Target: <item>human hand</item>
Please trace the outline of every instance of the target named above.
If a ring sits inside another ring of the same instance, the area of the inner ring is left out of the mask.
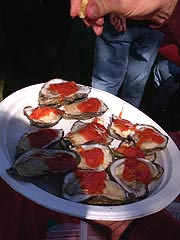
[[[132,221],[133,220],[115,221],[110,221],[98,220],[94,220],[92,221],[88,221],[88,225],[89,223],[96,231],[101,237],[102,239],[107,240],[119,240],[122,235],[126,229]]]
[[[112,25],[113,25],[117,32],[122,32],[126,31],[126,18],[120,15],[113,13],[111,13],[109,17],[109,20]]]
[[[148,20],[153,22],[157,26],[162,26],[165,21],[170,17],[176,5],[178,0],[158,0],[154,1],[144,0],[135,0],[137,1],[131,0],[89,0],[89,1],[86,7],[85,12],[86,17],[84,21],[87,26],[91,26],[95,30],[97,26],[99,31],[94,31],[98,33],[98,35],[102,32],[103,26],[103,16],[109,13],[113,12],[129,18],[140,20]],[[71,16],[73,17],[77,16],[79,11],[82,0],[71,0]]]
[[[102,32],[103,31],[104,17],[98,17],[98,19],[93,19],[87,18],[86,15],[84,19],[83,17],[83,20],[87,27],[92,27],[93,31],[97,34],[95,35],[100,35]],[[71,0],[71,7],[70,14],[72,18],[73,18],[79,15],[80,7],[81,9],[81,4],[83,0]]]

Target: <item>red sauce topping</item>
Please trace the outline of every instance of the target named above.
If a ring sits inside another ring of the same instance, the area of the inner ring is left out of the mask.
[[[78,109],[82,112],[96,112],[100,109],[101,105],[100,99],[99,101],[97,98],[89,98],[91,99],[87,99],[87,101],[83,102],[78,104]]]
[[[30,144],[31,147],[42,147],[47,145],[53,141],[58,135],[58,132],[53,130],[54,129],[42,129],[37,132],[33,132],[28,135],[28,137]]]
[[[96,168],[100,165],[103,164],[104,159],[104,155],[103,151],[99,148],[95,148],[91,149],[85,150],[80,151],[80,155],[84,158],[86,162],[89,167]]]
[[[65,152],[61,152],[61,153],[54,154],[51,158],[51,156],[44,158],[45,163],[49,166],[48,167],[49,171],[57,171],[66,172],[74,169],[77,165],[77,161],[72,155]]]
[[[68,81],[70,82],[65,82],[53,84],[50,84],[48,88],[49,90],[58,94],[60,94],[65,97],[70,95],[78,91],[78,87],[76,83],[73,81]]]
[[[75,171],[75,173],[76,177],[79,177],[81,188],[82,186],[83,191],[87,194],[99,194],[103,193],[103,188],[104,190],[105,185],[104,181],[106,180],[107,176],[106,172],[102,171],[101,172],[97,172],[87,171],[83,172],[79,170]]]
[[[123,154],[124,156],[129,157],[135,157],[144,158],[145,156],[142,150],[137,146],[121,146],[115,149],[115,151],[116,151]]]
[[[82,135],[87,141],[91,141],[105,143],[107,142],[107,138],[109,135],[107,130],[103,125],[96,122],[90,122],[92,123],[87,123],[85,126],[78,130],[78,133]]]
[[[127,158],[125,161],[125,165],[123,173],[123,179],[129,182],[135,181],[140,182],[144,184],[149,184],[153,180],[151,172],[148,166],[144,163],[134,158]]]
[[[29,119],[35,119],[37,120],[49,115],[52,113],[56,115],[62,114],[62,111],[61,110],[50,107],[38,107],[40,108],[35,108],[32,113],[31,113],[29,117],[31,118]]]
[[[134,124],[133,124],[129,121],[125,119],[117,118],[118,119],[113,119],[113,123],[115,126],[116,127],[120,129],[122,131],[126,131],[130,129],[135,128]]]
[[[136,132],[139,133],[139,139],[137,144],[138,144],[140,147],[142,143],[147,142],[154,142],[158,144],[162,144],[164,141],[164,139],[159,133],[152,129],[148,128],[147,128],[142,131]]]

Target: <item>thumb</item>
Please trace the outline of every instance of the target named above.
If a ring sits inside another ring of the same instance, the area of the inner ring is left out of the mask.
[[[95,20],[113,11],[112,7],[110,3],[112,1],[106,0],[89,0],[89,2],[86,7],[86,17],[90,19]]]

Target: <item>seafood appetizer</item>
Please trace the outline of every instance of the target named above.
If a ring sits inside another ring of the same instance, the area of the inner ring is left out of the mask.
[[[113,155],[111,150],[108,146],[100,144],[86,144],[73,148],[74,152],[75,150],[79,155],[81,160],[78,166],[78,168],[83,169],[91,169],[96,171],[100,171],[108,169],[107,168],[113,160]]]
[[[82,120],[89,119],[91,118],[100,116],[104,114],[108,109],[107,105],[101,100],[100,100],[97,98],[85,98],[87,99],[80,100],[75,102],[71,104],[65,105],[61,108],[64,112],[63,117],[67,119],[75,119]]]
[[[77,153],[73,151],[69,151],[52,149],[41,149],[35,148],[27,151],[21,155],[17,159],[14,164],[11,168],[7,170],[7,173],[12,176],[22,178],[36,177],[39,176],[51,174],[64,174],[71,171],[75,169],[79,163],[80,159]]]
[[[105,126],[98,122],[94,121],[87,123],[80,121],[78,121],[73,124],[73,125],[70,132],[67,133],[65,137],[67,139],[72,143],[72,145],[76,146],[91,142],[98,143],[107,144],[107,145],[111,143],[113,140],[113,139],[109,134]]]
[[[135,145],[134,141],[127,141],[125,140],[121,142],[118,147],[113,148],[113,150],[115,157],[119,158],[123,158],[127,157],[132,158],[144,158],[150,161],[155,161],[157,156],[156,152],[152,152],[148,153],[142,151],[142,150],[139,146]]]
[[[45,106],[38,107],[34,108],[30,106],[28,106],[24,108],[24,114],[29,120],[32,125],[41,128],[46,128],[51,127],[55,125],[59,122],[63,115],[63,112],[59,109],[53,107]]]
[[[52,79],[43,85],[39,93],[38,103],[41,106],[47,105],[60,106],[71,103],[78,99],[86,98],[92,89],[90,87],[78,84],[73,81],[65,81],[61,79]]]
[[[117,160],[112,163],[110,169],[111,174],[114,179],[129,193],[134,194],[135,198],[144,197],[147,195],[149,190],[148,187],[152,182],[159,179],[162,175],[164,170],[163,169],[159,164],[149,162],[148,160],[141,158],[126,158],[118,160]]]
[[[147,153],[150,152],[158,151],[164,149],[167,145],[168,141],[168,137],[165,135],[164,135],[154,127],[149,125],[139,124],[136,127],[136,131],[132,138],[135,142],[138,147],[139,145],[139,149],[140,147],[142,151]]]
[[[128,199],[127,195],[123,188],[117,183],[109,179],[109,178],[108,174],[104,171],[96,172],[98,171],[86,170],[78,170],[78,169],[66,175],[64,179],[63,190],[63,196],[64,198],[74,202],[80,202],[89,204],[89,201],[91,201],[91,204],[102,205],[106,205],[110,204],[113,205],[120,204],[123,202],[127,201]]]
[[[46,148],[53,145],[54,144],[59,141],[63,138],[64,132],[62,129],[57,129],[46,128],[42,129],[39,129],[36,131],[23,134],[23,135],[20,139],[17,146],[17,155],[20,155],[28,150],[32,149],[33,148]]]
[[[16,179],[29,181],[34,183],[37,179],[44,183],[43,180],[53,178],[51,184],[58,188],[58,197],[71,201],[85,204],[109,206],[126,204],[141,200],[151,194],[161,181],[164,170],[160,163],[158,151],[163,150],[168,145],[168,137],[151,125],[136,123],[122,117],[122,111],[119,116],[112,115],[107,117],[109,108],[104,101],[96,97],[89,97],[90,87],[77,84],[73,81],[67,81],[60,79],[53,79],[44,84],[39,92],[37,107],[26,106],[23,110],[24,115],[28,118],[30,124],[38,128],[31,132],[24,133],[19,140],[16,150],[16,154],[12,167],[7,169],[7,173]],[[83,0],[80,12],[82,18],[88,0]],[[52,128],[61,120],[63,128]],[[53,185],[55,180],[57,185]]]
[[[136,128],[136,124],[134,124],[130,121],[126,119],[120,118],[122,117],[112,115],[110,122],[109,126],[108,124],[108,129],[111,135],[112,136],[117,139],[120,140],[126,139],[130,139],[131,136],[135,134]]]
[[[110,133],[110,135],[117,139],[121,140],[125,140],[134,141],[134,144],[138,146],[142,151],[147,153],[156,151],[164,149],[167,145],[168,141],[168,137],[167,136],[163,134],[154,127],[150,125],[140,124],[134,124],[129,121],[130,120],[123,119],[120,117],[111,116],[111,121],[108,127],[108,129]]]

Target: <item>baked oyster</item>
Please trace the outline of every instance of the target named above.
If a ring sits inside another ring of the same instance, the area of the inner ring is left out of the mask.
[[[144,158],[152,162],[156,160],[157,156],[156,152],[151,152],[147,153],[142,151],[142,149],[138,146],[136,145],[134,141],[127,141],[125,140],[121,142],[118,147],[113,148],[113,151],[116,158],[127,158],[125,157],[134,158]]]
[[[71,171],[75,169],[79,163],[80,159],[78,154],[77,153],[73,151],[69,151],[53,149],[41,149],[35,148],[27,151],[18,157],[17,159],[11,168],[7,170],[8,174],[14,177],[29,178],[46,175],[51,174],[64,174]]]
[[[86,98],[75,102],[71,104],[65,105],[61,108],[64,112],[63,117],[67,119],[75,119],[82,120],[89,119],[94,117],[98,117],[104,114],[108,109],[107,105],[101,100],[97,99],[99,98],[95,98],[91,97],[93,98]]]
[[[87,202],[93,199],[94,199],[94,204],[102,204],[102,202],[111,202],[111,205],[124,203],[128,198],[125,191],[124,190],[119,184],[109,179],[109,178],[108,174],[104,171],[96,172],[98,171],[86,170],[80,170],[76,169],[76,170],[66,175],[64,179],[63,190],[62,196],[64,198],[74,202],[89,203]]]
[[[125,140],[133,142],[137,146],[145,153],[155,152],[155,151],[164,149],[167,145],[168,141],[168,137],[167,136],[163,134],[153,126],[144,124],[137,124],[139,123],[134,124],[128,120],[113,116],[112,115],[110,123],[108,126],[108,130],[110,133],[110,135],[117,139],[121,140]]]
[[[79,155],[81,160],[78,166],[78,168],[83,169],[89,169],[97,171],[102,171],[106,169],[108,169],[107,168],[113,160],[113,155],[111,150],[110,147],[107,146],[102,144],[83,144],[83,145],[73,148],[73,150],[77,152]]]
[[[128,192],[132,194],[134,194],[135,198],[139,198],[144,197],[148,194],[149,191],[148,186],[154,181],[159,179],[162,175],[164,170],[163,169],[159,164],[155,163],[153,163],[145,159],[141,158],[123,158],[125,159],[120,159],[113,162],[110,167],[110,171],[113,178]]]
[[[32,125],[37,127],[40,128],[46,128],[51,127],[55,125],[59,122],[63,115],[63,112],[59,109],[53,107],[45,106],[36,107],[34,108],[30,106],[26,106],[23,111],[25,116],[27,117]]]
[[[134,124],[130,121],[126,119],[124,119],[118,116],[112,115],[110,119],[110,122],[108,126],[108,130],[111,136],[119,140],[128,139],[130,139],[133,134],[134,136],[136,129],[136,124]]]
[[[92,89],[90,87],[78,84],[73,81],[67,81],[60,79],[52,79],[43,85],[39,93],[39,95],[38,102],[40,106],[47,105],[60,106],[71,103],[78,99],[86,98]]]
[[[80,121],[76,121],[72,126],[71,131],[66,134],[65,139],[69,140],[72,144],[74,146],[78,146],[83,144],[92,142],[96,143],[100,143],[108,145],[109,144],[113,141],[113,139],[109,134],[107,130],[104,125],[98,122],[94,121],[87,123]]]
[[[136,129],[135,133],[132,137],[132,138],[135,142],[135,143],[143,152],[147,153],[161,150],[165,148],[167,146],[168,142],[168,136],[167,136],[163,134],[158,130],[154,127],[149,125],[142,124],[138,124],[136,127]]]
[[[54,144],[62,139],[64,134],[64,131],[61,129],[44,128],[42,129],[38,129],[37,131],[29,132],[25,133],[20,139],[17,146],[17,155],[20,155],[28,150],[32,149],[33,148],[46,148]]]

